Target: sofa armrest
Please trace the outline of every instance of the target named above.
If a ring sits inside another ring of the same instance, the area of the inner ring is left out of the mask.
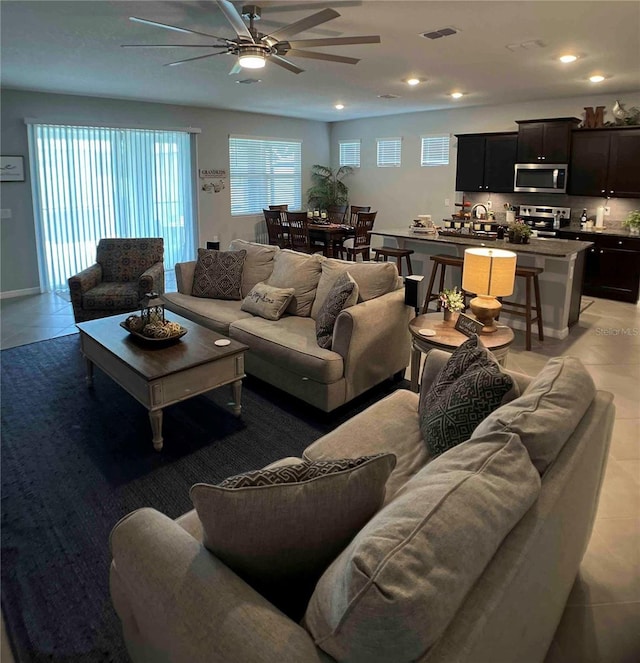
[[[177,291],[182,294],[191,295],[193,284],[193,279],[195,271],[196,261],[188,261],[190,262],[176,263],[175,268]]]
[[[174,662],[209,663],[236,661],[263,663],[317,663],[322,660],[309,634],[300,626],[282,613],[247,584],[175,522],[154,509],[144,508],[129,514],[114,527],[110,539],[113,561],[111,571],[111,594],[122,623],[130,652],[142,652],[140,660],[153,660],[153,652],[163,652],[162,660]]]
[[[413,313],[412,308],[404,304],[404,290],[400,289],[355,305],[344,310],[338,315],[334,329],[332,349],[343,357],[345,366],[344,373],[347,383],[347,400],[407,367],[410,354],[410,334],[408,328],[408,322]]]
[[[139,296],[141,300],[148,292],[155,292],[159,294],[164,293],[165,287],[164,270],[164,266],[163,262],[156,262],[139,276],[138,285]]]
[[[99,284],[102,280],[102,268],[99,263],[95,263],[84,270],[68,279],[68,284],[72,303],[74,311],[82,309],[82,295]]]

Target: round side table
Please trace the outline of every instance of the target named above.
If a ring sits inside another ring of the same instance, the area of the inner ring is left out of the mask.
[[[414,392],[418,392],[418,376],[420,365],[421,352],[426,354],[435,348],[446,351],[451,353],[470,338],[454,328],[459,314],[454,313],[449,321],[443,320],[443,312],[421,314],[409,321],[409,328],[412,338],[411,365],[411,388]],[[503,366],[510,347],[514,339],[514,334],[511,328],[505,325],[498,325],[495,333],[479,334],[479,338],[484,346],[493,353],[499,363]],[[432,329],[436,334],[429,337],[419,332],[425,329]]]

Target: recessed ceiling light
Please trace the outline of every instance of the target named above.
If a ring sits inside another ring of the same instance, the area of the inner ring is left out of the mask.
[[[603,81],[606,78],[602,75],[594,75],[589,78],[590,82],[594,83],[598,83]]]
[[[420,79],[416,78],[410,78],[406,80],[406,83],[411,86],[415,86],[419,84],[421,82]]]
[[[340,110],[344,109],[344,105],[339,103],[337,104],[335,104],[334,108],[338,110]]]
[[[565,63],[571,63],[576,61],[577,60],[577,56],[571,54],[568,54],[564,55],[559,58],[560,62]]]
[[[459,92],[452,92],[450,96],[455,99],[458,99],[462,97],[463,95],[463,93]]]

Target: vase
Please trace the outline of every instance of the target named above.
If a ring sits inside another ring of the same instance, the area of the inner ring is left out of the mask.
[[[444,309],[443,311],[443,315],[444,321],[450,321],[452,317],[452,311],[447,309]]]

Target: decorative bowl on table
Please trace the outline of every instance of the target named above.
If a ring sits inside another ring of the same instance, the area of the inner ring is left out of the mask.
[[[131,315],[124,321],[120,322],[120,325],[135,338],[149,343],[155,345],[166,345],[175,342],[186,334],[188,330],[177,323],[159,319],[145,324],[140,316],[136,315]]]

